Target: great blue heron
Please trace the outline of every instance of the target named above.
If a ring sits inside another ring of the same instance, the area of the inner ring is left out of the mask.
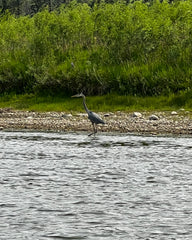
[[[91,133],[87,136],[90,136],[94,134],[94,136],[97,132],[97,124],[105,124],[105,122],[95,113],[89,110],[86,105],[85,100],[85,95],[82,93],[78,94],[77,94],[71,97],[79,97],[77,98],[82,97],[83,99],[83,105],[88,115],[88,117],[92,124],[93,128],[93,133]]]

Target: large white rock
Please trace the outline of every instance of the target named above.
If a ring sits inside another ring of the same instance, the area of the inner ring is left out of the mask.
[[[132,116],[134,117],[141,118],[142,116],[143,115],[139,112],[134,112]]]
[[[179,114],[175,111],[172,111],[171,114],[172,115],[176,115]]]

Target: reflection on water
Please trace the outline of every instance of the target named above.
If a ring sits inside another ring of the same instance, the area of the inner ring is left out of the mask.
[[[99,135],[95,137],[88,137],[82,134],[49,133],[27,132],[0,132],[0,227],[1,239],[17,240],[28,239],[32,240],[43,239],[86,239],[93,240],[152,239],[192,239],[192,212],[191,208],[192,196],[192,143],[190,138],[150,137],[123,135]]]

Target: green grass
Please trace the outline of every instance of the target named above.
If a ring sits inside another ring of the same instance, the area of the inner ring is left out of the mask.
[[[157,110],[155,111],[168,110],[177,110],[181,108],[184,108],[188,110],[192,110],[191,93],[181,93],[176,95],[172,94],[169,96],[147,97],[127,96],[123,96],[112,94],[101,96],[90,96],[86,98],[88,108],[94,111],[108,112],[109,111],[113,112],[118,111],[150,111]],[[66,111],[64,112],[78,111],[82,112],[84,111],[82,103],[82,99],[71,98],[70,96],[66,97],[58,96],[40,96],[32,94],[19,95],[10,95],[0,96],[0,108],[10,108],[23,110],[36,111],[46,112],[47,111],[59,111],[57,112]]]

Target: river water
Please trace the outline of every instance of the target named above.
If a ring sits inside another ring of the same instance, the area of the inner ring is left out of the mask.
[[[180,239],[192,239],[192,138],[186,138],[162,137],[103,134],[93,137],[88,137],[85,133],[79,134],[69,133],[19,132],[8,132],[0,131],[0,240],[21,240],[25,239],[36,240],[71,239],[106,240],[123,240]]]

